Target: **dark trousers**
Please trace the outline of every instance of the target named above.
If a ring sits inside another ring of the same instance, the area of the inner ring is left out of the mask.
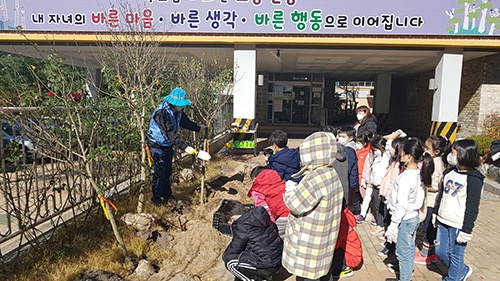
[[[361,211],[361,203],[362,199],[360,194],[359,192],[359,188],[349,188],[349,210],[355,215],[359,215]]]
[[[380,191],[381,190],[377,187],[373,187],[373,189],[372,198],[370,202],[370,206],[372,213],[374,216],[378,226],[380,227],[384,227],[384,217],[383,212],[384,214],[383,199],[382,201],[379,195]]]
[[[224,256],[223,260],[225,264],[228,271],[233,274],[236,278],[235,280],[249,281],[254,280],[265,280],[264,277],[272,275],[276,273],[281,267],[281,263],[272,268],[257,268],[252,265],[244,263],[239,261],[239,254],[232,254],[230,255]]]
[[[423,223],[423,227],[424,245],[425,243],[428,248],[426,252],[423,247],[421,253],[424,257],[425,256],[433,254],[433,249],[434,241],[436,240],[437,232],[437,228],[434,228],[434,227],[431,222],[434,209],[433,207],[427,207],[427,210],[426,217]]]
[[[150,150],[153,158],[153,166],[154,172],[152,186],[152,201],[158,203],[162,203],[162,198],[165,203],[172,195],[170,177],[172,173],[172,167],[173,151],[172,147],[168,147],[150,146]]]

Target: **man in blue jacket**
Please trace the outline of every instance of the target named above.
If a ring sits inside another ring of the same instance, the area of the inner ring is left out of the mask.
[[[172,193],[170,179],[172,172],[173,146],[177,146],[188,154],[195,154],[196,150],[184,142],[179,133],[180,127],[193,131],[199,132],[207,128],[205,125],[199,126],[188,118],[183,111],[184,107],[191,105],[191,101],[186,98],[186,92],[180,88],[175,88],[153,112],[147,136],[151,154],[153,159],[153,165],[154,173],[152,187],[152,203],[158,206],[165,204],[172,198]]]

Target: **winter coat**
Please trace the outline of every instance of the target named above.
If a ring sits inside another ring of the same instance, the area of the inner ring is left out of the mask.
[[[291,149],[285,146],[282,150],[272,155],[268,159],[268,164],[270,168],[278,172],[278,173],[285,182],[291,180],[297,182],[301,179],[293,179],[291,175],[297,173],[300,169],[300,156],[297,149]]]
[[[162,147],[171,147],[174,145],[183,150],[188,146],[181,137],[179,133],[179,129],[180,127],[197,132],[202,128],[188,118],[183,111],[175,111],[169,103],[164,100],[153,112],[147,136],[150,145],[154,145]]]
[[[372,186],[371,179],[372,166],[374,159],[374,154],[371,150],[366,157],[362,174],[362,183],[364,180],[364,187],[366,188],[360,188],[360,193],[364,199],[365,193],[367,188]]]
[[[382,196],[387,199],[390,198],[391,192],[392,194],[392,189],[395,181],[399,175],[401,171],[399,162],[394,162],[394,161],[389,164],[389,165],[383,178],[379,188],[380,188],[379,195]]]
[[[369,143],[367,146],[360,149],[357,149],[356,152],[358,167],[358,176],[359,186],[363,185],[362,184],[362,179],[364,164],[367,157],[371,150],[371,147]]]
[[[303,167],[299,173],[293,176],[305,175],[298,185],[286,191],[284,195],[284,200],[290,211],[284,239],[284,247],[282,264],[290,273],[303,278],[314,279],[324,276],[328,273],[331,266],[339,228],[343,195],[342,186],[337,174],[332,165],[336,158],[336,151],[337,147],[335,138],[332,133],[316,132],[306,138],[300,146],[300,155]]]
[[[340,227],[337,241],[336,245],[336,249],[340,248],[343,249],[346,263],[346,265],[352,268],[358,267],[361,263],[363,259],[363,253],[361,241],[357,232],[355,228],[357,224],[356,220],[353,214],[348,208],[344,208],[341,215],[341,223]]]
[[[232,240],[226,249],[223,255],[223,260],[227,260],[226,256],[235,254],[239,256],[239,262],[250,264],[256,268],[272,268],[278,266],[281,261],[283,246],[282,240],[279,236],[277,226],[271,223],[269,216],[264,207],[256,207],[243,215],[233,222],[231,227],[233,236]]]
[[[484,184],[484,177],[480,172],[475,169],[471,169],[466,172],[459,171],[457,167],[453,167],[445,171],[443,181],[443,185],[439,192],[436,202],[434,213],[437,214],[437,220],[446,225],[459,229],[464,232],[471,234],[479,212],[479,206]]]
[[[406,169],[398,176],[394,184],[389,201],[388,209],[389,209],[392,216],[391,221],[397,224],[404,220],[408,220],[413,218],[419,216],[419,211],[422,207],[426,196],[424,187],[421,181],[420,169],[412,170]]]
[[[344,193],[344,197],[347,203],[348,201],[349,203],[349,168],[347,159],[346,154],[345,147],[337,142],[337,146],[336,161],[333,162],[333,166],[337,174],[342,185],[342,188]]]
[[[369,118],[363,123],[358,127],[357,132],[358,135],[363,133],[364,132],[368,131],[372,133],[372,135],[376,135],[377,133],[377,123],[378,123],[377,119],[375,115],[373,115]]]
[[[268,212],[273,219],[275,220],[281,217],[286,217],[289,215],[290,211],[286,206],[283,200],[283,195],[285,191],[285,183],[276,171],[270,169],[266,169],[259,173],[254,180],[252,185],[249,191],[248,190],[248,195],[251,196],[253,192],[257,192],[265,196],[265,202],[268,207]]]

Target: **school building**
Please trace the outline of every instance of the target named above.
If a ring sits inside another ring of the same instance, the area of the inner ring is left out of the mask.
[[[110,33],[138,30],[157,34],[167,48],[173,49],[172,58],[184,56],[215,57],[220,61],[229,59],[235,66],[233,117],[255,119],[260,125],[270,128],[301,128],[313,130],[325,125],[352,122],[352,113],[356,106],[368,104],[379,119],[380,131],[402,128],[410,134],[424,137],[431,133],[443,134],[452,139],[481,133],[481,126],[487,115],[498,110],[500,99],[500,36],[500,0],[432,0],[410,1],[384,0],[195,0],[110,0],[106,1],[90,0],[0,0],[0,50],[35,57],[56,52],[89,69],[89,75],[98,76],[100,67],[94,58],[95,44],[111,39]]]

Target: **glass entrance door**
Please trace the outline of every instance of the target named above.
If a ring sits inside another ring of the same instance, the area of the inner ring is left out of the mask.
[[[309,112],[310,96],[310,92],[311,86],[294,86],[293,91],[295,94],[295,98],[293,101],[292,119],[292,123],[297,124],[309,124]]]

